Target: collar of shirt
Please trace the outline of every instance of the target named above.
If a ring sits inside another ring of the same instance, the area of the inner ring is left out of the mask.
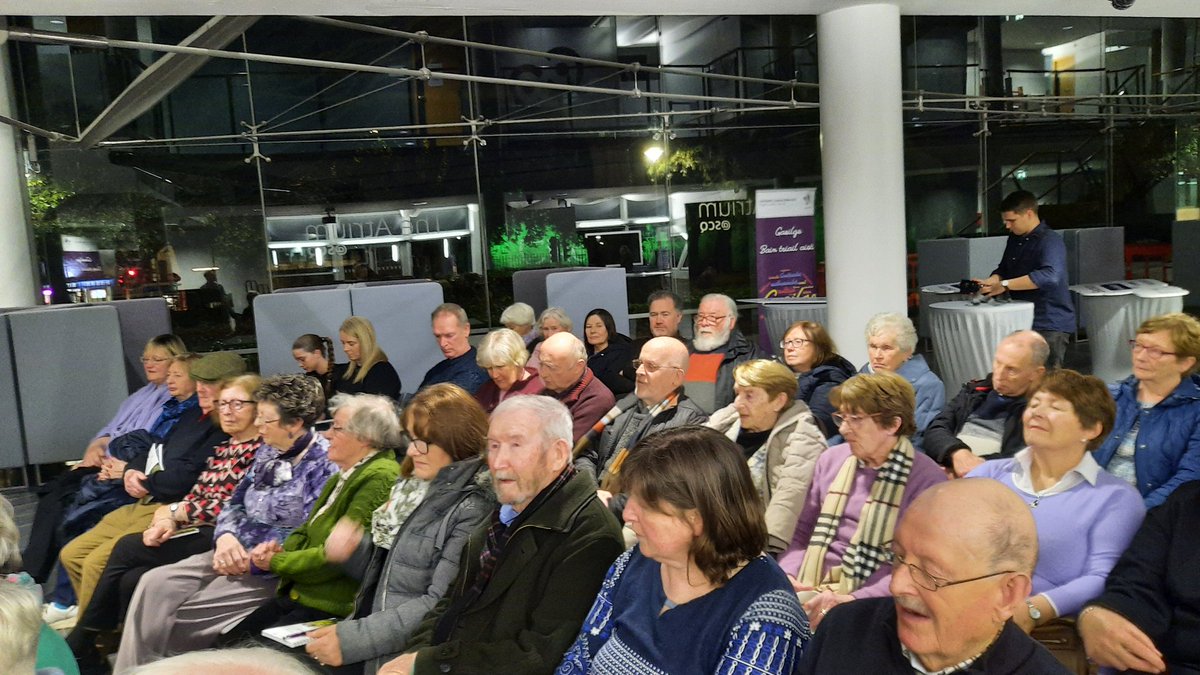
[[[1065,492],[1085,481],[1094,486],[1101,469],[1090,452],[1085,451],[1079,463],[1065,474],[1055,485],[1048,489],[1040,492],[1033,487],[1031,476],[1031,452],[1029,448],[1025,448],[1014,455],[1013,480],[1015,487],[1029,495],[1041,497],[1045,497]]]
[[[504,504],[500,506],[499,517],[501,521],[505,526],[509,526],[519,516],[519,512],[515,510],[513,506],[508,504]]]
[[[947,675],[964,670],[974,663],[982,654],[982,652],[963,661],[948,667],[934,671],[927,670],[920,661],[918,657],[902,645],[901,648],[902,652],[909,660],[914,672],[924,675]]]

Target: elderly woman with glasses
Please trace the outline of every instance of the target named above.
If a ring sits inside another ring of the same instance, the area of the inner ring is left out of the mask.
[[[252,572],[249,551],[263,542],[285,540],[292,531],[303,524],[326,483],[336,469],[327,456],[328,441],[312,428],[325,412],[325,400],[319,382],[302,374],[266,378],[252,395],[255,405],[243,407],[242,412],[254,409],[253,423],[263,443],[248,471],[216,518],[212,549],[147,572],[135,590],[126,617],[116,669],[120,673],[171,653],[211,647],[220,630],[250,613],[272,595],[279,579],[260,570]],[[226,401],[226,411],[233,408],[232,399],[218,398]]]
[[[1010,488],[1030,506],[1037,526],[1039,555],[1033,576],[1033,596],[1026,601],[1027,611],[1018,611],[1014,618],[1027,632],[1060,616],[1071,616],[1103,591],[1106,578],[1142,522],[1145,511],[1140,495],[1127,483],[1101,469],[1091,453],[1112,426],[1115,407],[1103,382],[1094,376],[1086,376],[1070,370],[1059,370],[1048,373],[1031,395],[1023,415],[1024,440],[1029,446],[1009,459],[987,461],[967,475],[994,478]]]
[[[945,473],[930,457],[915,451],[909,437],[914,430],[915,395],[912,386],[896,373],[885,371],[856,375],[834,389],[829,399],[840,411],[832,416],[846,442],[830,448],[819,457],[789,549],[779,557],[781,567],[794,578],[794,586],[800,595],[810,621],[816,626],[833,606],[860,598],[887,596],[891,573],[890,548],[897,519],[914,499],[927,488],[946,479]]]
[[[829,394],[832,389],[854,375],[855,371],[853,364],[837,353],[837,349],[830,335],[820,323],[809,321],[798,321],[790,325],[779,345],[784,363],[795,373],[797,380],[796,398],[808,405],[826,438],[836,435],[837,431],[832,419],[834,408],[829,401]]]
[[[489,379],[474,394],[487,415],[508,396],[540,394],[545,388],[536,370],[526,366],[529,355],[523,340],[515,331],[505,328],[489,332],[481,342],[477,350],[476,363],[487,372]]]
[[[736,442],[748,464],[753,481],[766,507],[766,520],[769,534],[767,550],[774,553],[784,550],[791,541],[809,486],[816,460],[826,449],[825,440],[807,406],[795,398],[796,379],[786,366],[774,361],[762,359],[744,362],[736,367],[733,374],[735,399],[732,404],[715,412],[705,424]]]
[[[326,560],[341,564],[368,592],[359,592],[351,618],[313,632],[305,651],[321,664],[335,667],[352,664],[370,674],[401,653],[418,623],[447,591],[459,569],[461,553],[471,533],[481,524],[496,506],[483,456],[488,428],[487,416],[471,395],[457,385],[442,383],[419,391],[404,410],[406,459],[388,501],[374,512],[369,533],[348,518],[340,521],[325,543]]]
[[[67,641],[81,661],[98,664],[100,660],[94,640],[100,631],[115,629],[121,622],[140,578],[152,568],[174,563],[212,548],[213,529],[217,517],[250,466],[263,442],[253,423],[256,413],[255,401],[251,397],[261,384],[258,375],[242,375],[227,381],[219,391],[216,402],[221,430],[230,437],[218,445],[190,491],[180,501],[162,505],[154,512],[151,523],[144,532],[126,535],[118,541],[100,577],[91,601]]]
[[[1148,509],[1163,503],[1172,491],[1186,482],[1200,479],[1200,377],[1196,374],[1200,364],[1200,321],[1186,314],[1174,313],[1148,319],[1138,329],[1135,339],[1131,341],[1133,375],[1109,388],[1117,408],[1113,429],[1093,455],[1100,465],[1138,490]]]

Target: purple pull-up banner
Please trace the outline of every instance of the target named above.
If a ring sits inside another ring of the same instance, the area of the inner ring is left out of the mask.
[[[755,210],[757,233],[755,255],[757,267],[758,298],[791,297],[815,297],[817,293],[816,282],[815,223],[814,212],[816,189],[787,189],[757,190],[755,196]]]

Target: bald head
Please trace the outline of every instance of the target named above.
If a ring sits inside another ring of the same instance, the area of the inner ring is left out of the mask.
[[[549,390],[556,393],[564,392],[581,378],[586,367],[586,352],[583,342],[572,333],[562,332],[547,337],[540,347],[539,375]]]
[[[1032,330],[1024,330],[1012,333],[999,342],[994,355],[992,367],[993,388],[999,393],[1009,397],[1028,397],[1036,387],[1045,373],[1045,363],[1049,354],[1049,346],[1044,337]]]
[[[672,337],[656,337],[646,342],[639,355],[642,365],[637,369],[635,393],[646,406],[654,406],[682,387],[689,360],[689,355],[686,345],[681,341]]]
[[[1006,569],[1031,574],[1036,564],[1038,546],[1036,525],[1030,509],[1014,492],[997,481],[985,478],[967,478],[936,484],[925,491],[914,500],[903,516],[904,520],[920,520],[930,525],[935,537],[942,537],[948,546],[955,541],[973,557],[988,561],[993,569]]]

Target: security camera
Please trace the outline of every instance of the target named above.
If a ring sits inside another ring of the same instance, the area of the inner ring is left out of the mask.
[[[1112,5],[1114,9],[1121,10],[1126,10],[1132,7],[1136,0],[1110,0]]]

